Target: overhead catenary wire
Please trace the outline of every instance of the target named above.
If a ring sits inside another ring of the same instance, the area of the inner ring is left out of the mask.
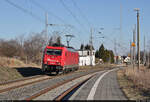
[[[76,16],[69,8],[64,2],[63,0],[59,0],[60,2],[63,6],[70,14],[79,25],[83,28],[85,32],[87,32],[89,31],[85,31],[87,30],[85,29],[83,24],[81,23],[80,22]]]
[[[38,16],[32,12],[22,7],[15,3],[10,0],[5,0],[7,3],[11,5],[25,13],[31,16],[35,19],[41,22],[41,23],[45,23],[43,19],[42,19]]]
[[[34,5],[38,7],[45,12],[47,12],[47,13],[51,15],[49,16],[52,16],[56,19],[60,21],[65,24],[67,24],[65,20],[64,20],[58,16],[54,14],[54,13],[49,10],[48,10],[36,1],[34,0],[29,1],[34,4]]]
[[[115,42],[115,44],[119,47],[120,47],[122,51],[126,51],[128,49],[124,46],[123,46],[119,43]],[[110,43],[114,42],[113,40],[106,36],[104,37],[109,40],[106,40],[112,42]]]
[[[91,29],[92,25],[89,21],[86,16],[82,11],[75,1],[73,0],[72,1],[73,4],[79,12],[82,17],[86,22],[89,27],[90,27]]]
[[[5,2],[18,9],[24,13],[29,15],[33,18],[39,21],[40,22],[45,24],[45,20],[42,19],[42,18],[35,14],[31,11],[25,8],[20,5],[19,5],[16,3],[10,0],[4,0]],[[51,12],[49,10],[48,13],[49,13],[59,20],[64,23],[67,23],[65,21],[58,16],[57,16]],[[36,4],[34,5],[36,5],[42,9],[45,11],[47,11],[44,7],[42,8],[43,7],[38,3]],[[80,36],[78,37],[80,40],[78,41],[81,41],[81,38]],[[29,1],[31,2],[32,1],[35,2],[33,0]],[[77,34],[79,35],[78,32]],[[39,4],[39,6],[37,5]],[[76,27],[75,29],[77,29]],[[66,28],[65,27],[65,29],[66,29]]]
[[[55,17],[57,19],[62,22],[62,23],[67,24],[66,21],[64,20],[60,17],[56,15],[52,12],[48,10],[47,11],[45,7],[44,7],[36,1],[35,0],[31,0],[32,3],[36,6],[43,10],[45,12],[49,13],[51,17],[52,16]],[[70,24],[70,27],[74,27],[75,26],[71,26]],[[68,26],[68,25],[67,25],[67,26]]]
[[[39,7],[40,9],[43,10],[44,12],[46,12],[51,15],[50,16],[53,16],[56,19],[62,22],[62,23],[67,24],[67,22],[64,20],[62,18],[54,14],[54,13],[48,10],[36,1],[34,0],[31,0],[31,3],[33,3],[35,6]],[[64,31],[60,32],[63,33],[67,28],[65,27]],[[72,27],[75,28],[75,27]],[[80,37],[79,38],[80,38]],[[81,40],[81,39],[80,39]]]
[[[115,41],[116,47],[117,46],[120,47],[123,52],[127,50],[128,49],[124,46],[123,46],[120,44],[116,42]],[[110,43],[109,44],[113,42],[114,42],[113,40],[106,36],[104,36],[104,39],[107,39],[107,41],[103,43],[107,43],[106,42],[108,43],[109,40]]]
[[[82,11],[74,0],[72,0],[73,5],[77,8],[82,17],[87,23],[91,28],[91,24],[85,15]]]

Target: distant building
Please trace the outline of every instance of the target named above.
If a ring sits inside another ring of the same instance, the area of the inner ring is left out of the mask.
[[[123,63],[123,59],[124,61],[123,56],[114,56],[114,61],[116,64],[120,64]]]
[[[127,63],[131,62],[131,58],[130,57],[126,57],[124,60],[125,63]]]
[[[79,66],[83,66],[90,65],[92,61],[92,65],[95,65],[95,52],[93,49],[92,54],[92,58],[90,55],[90,50],[80,50],[78,51],[79,55]]]

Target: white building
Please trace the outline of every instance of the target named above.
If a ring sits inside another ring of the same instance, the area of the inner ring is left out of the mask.
[[[82,50],[84,51],[80,50],[78,51],[79,55],[79,66],[84,66],[93,64],[91,65],[95,65],[95,52],[93,49],[92,54],[92,56],[90,56],[90,50]]]
[[[124,60],[124,62],[127,62],[125,63],[130,62],[131,62],[131,58],[130,57],[126,57]]]

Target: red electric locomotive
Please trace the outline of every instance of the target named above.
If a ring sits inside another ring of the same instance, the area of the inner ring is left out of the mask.
[[[44,51],[43,59],[42,64],[42,71],[51,73],[52,72],[56,72],[57,75],[60,71],[67,72],[65,71],[77,70],[78,68],[79,57],[78,52],[76,52],[73,48],[61,47],[46,46],[45,50]]]

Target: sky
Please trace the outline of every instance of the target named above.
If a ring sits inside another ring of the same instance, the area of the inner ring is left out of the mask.
[[[81,43],[88,44],[92,28],[93,40],[93,44],[95,49],[99,49],[99,46],[103,43],[105,48],[110,50],[114,50],[114,42],[116,41],[117,44],[121,44],[116,46],[118,54],[125,54],[129,51],[130,47],[129,42],[132,41],[133,28],[136,23],[136,13],[133,8],[140,8],[140,40],[141,50],[143,50],[143,45],[144,34],[146,38],[146,46],[148,46],[148,42],[150,37],[149,31],[150,23],[150,12],[149,14],[150,8],[150,0],[0,0],[0,39],[13,39],[19,36],[25,35],[26,36],[30,36],[31,32],[35,32],[39,33],[45,30],[45,13],[48,12],[48,24],[59,24],[59,26],[49,26],[48,29],[49,36],[51,36],[53,31],[58,31],[63,32],[60,34],[62,38],[62,43],[66,44],[65,34],[73,34],[75,37],[71,39],[70,45],[77,49],[81,48],[80,47]],[[120,21],[121,23],[121,27],[122,29],[120,34]],[[71,27],[67,25],[73,26]]]

